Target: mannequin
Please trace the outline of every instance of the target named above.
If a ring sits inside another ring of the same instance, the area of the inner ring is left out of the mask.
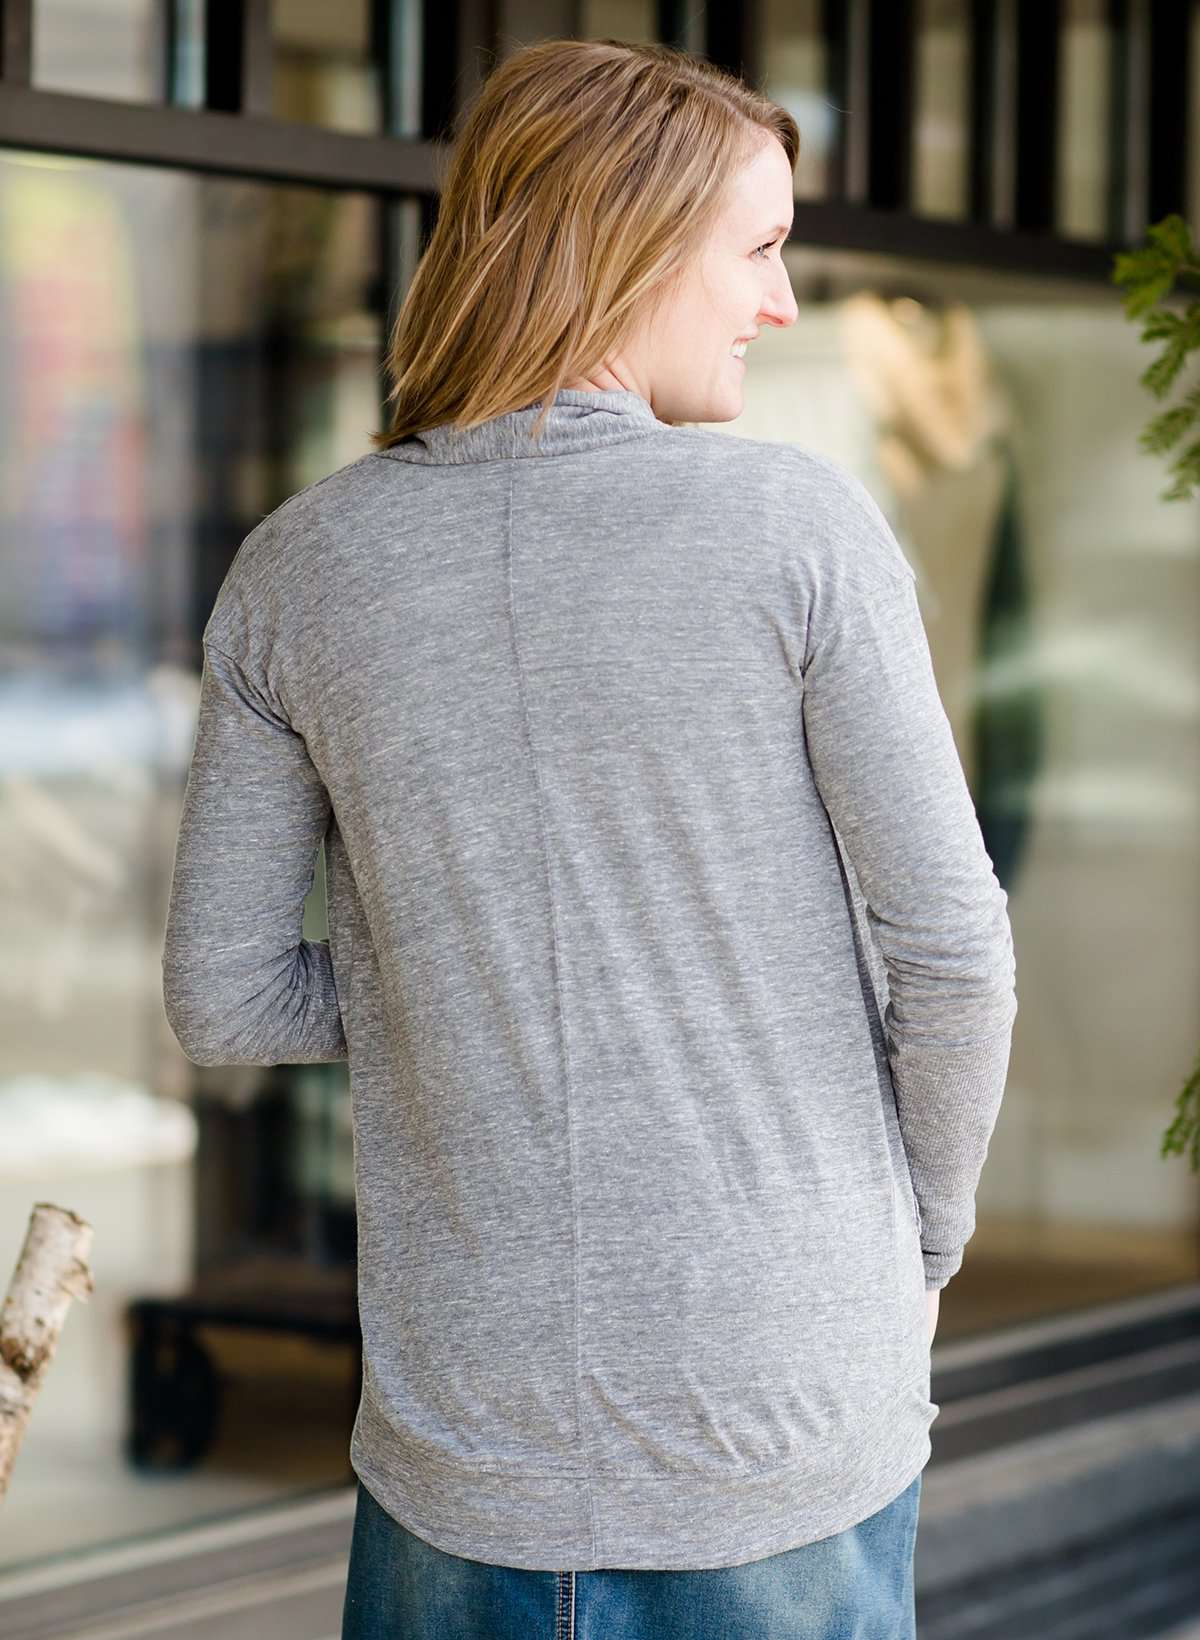
[[[908,296],[890,300],[861,291],[841,304],[841,325],[846,362],[878,426],[878,460],[896,497],[894,526],[905,541],[919,543],[918,582],[935,673],[968,780],[975,786],[970,715],[994,528],[1008,470],[1002,443],[1012,420],[1008,399],[992,376],[973,317],[963,304],[950,304],[942,318]]]

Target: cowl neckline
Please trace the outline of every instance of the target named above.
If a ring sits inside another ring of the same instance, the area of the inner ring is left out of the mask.
[[[538,441],[532,437],[544,400],[504,413],[464,430],[449,422],[422,430],[377,453],[388,458],[424,464],[450,464],[538,456],[559,456],[674,430],[671,424],[659,420],[647,400],[632,390],[563,389],[558,390]]]

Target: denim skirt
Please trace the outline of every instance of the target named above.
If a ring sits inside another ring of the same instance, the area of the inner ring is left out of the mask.
[[[648,1640],[915,1640],[914,1558],[922,1475],[895,1499],[859,1524],[826,1538],[739,1566],[689,1570],[609,1569],[555,1571],[506,1568],[440,1551],[396,1522],[359,1480],[341,1634],[343,1640]]]

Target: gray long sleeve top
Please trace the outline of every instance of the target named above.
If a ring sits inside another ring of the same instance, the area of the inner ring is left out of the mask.
[[[183,1051],[198,1064],[350,1062],[364,1383],[349,1454],[358,1476],[401,1524],[449,1553],[520,1569],[695,1568],[743,1564],[846,1529],[891,1501],[927,1464],[933,1418],[925,1292],[952,1278],[974,1229],[974,1196],[1003,1093],[1016,1003],[1011,929],[933,676],[911,568],[866,487],[832,461],[795,446],[664,424],[634,391],[560,391],[540,447],[530,441],[537,403],[466,431],[447,424],[353,461],[285,501],[243,540],[206,623],[198,725],[183,804],[163,953],[164,1004]],[[325,840],[329,941],[303,939],[301,912]]]

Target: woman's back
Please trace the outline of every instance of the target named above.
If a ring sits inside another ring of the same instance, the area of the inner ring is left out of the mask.
[[[561,390],[538,445],[529,437],[540,403],[462,430],[448,424],[359,459],[287,500],[243,542],[205,629],[205,680],[164,953],[165,996],[180,1042],[201,1062],[291,1063],[350,1056],[365,1379],[350,1458],[375,1497],[439,1550],[512,1568],[729,1568],[843,1531],[898,1496],[927,1464],[932,1419],[924,1294],[958,1269],[1006,1070],[1015,999],[1006,899],[990,867],[929,664],[912,573],[879,510],[851,475],[809,451],[663,423],[635,391]],[[296,917],[326,835],[330,942],[302,941]]]

